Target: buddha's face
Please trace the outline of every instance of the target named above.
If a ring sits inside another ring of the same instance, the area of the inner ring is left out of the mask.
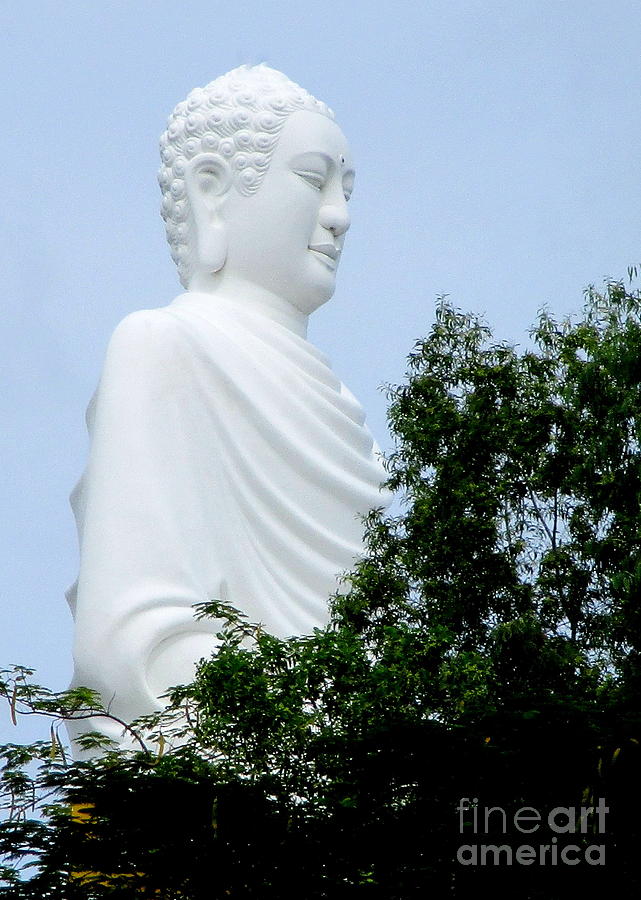
[[[308,314],[330,298],[334,292],[336,272],[350,220],[347,203],[353,187],[354,173],[350,150],[344,135],[336,123],[322,115],[308,111],[296,111],[285,123],[263,182],[255,195],[243,196],[233,189],[228,192],[222,216],[227,234],[227,255],[223,271],[227,277],[238,278],[274,293],[296,306],[301,312]]]

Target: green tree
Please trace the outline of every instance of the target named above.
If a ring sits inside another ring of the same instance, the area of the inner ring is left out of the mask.
[[[388,390],[395,449],[388,459],[389,483],[403,499],[400,514],[371,513],[366,524],[366,554],[332,603],[330,625],[306,638],[278,640],[222,604],[204,604],[199,614],[227,618],[218,654],[200,665],[194,683],[173,690],[169,712],[132,725],[143,742],[139,754],[108,753],[99,761],[73,766],[63,759],[55,728],[48,744],[4,747],[4,786],[12,816],[0,831],[0,851],[8,855],[5,896],[19,898],[183,897],[248,897],[361,898],[467,897],[489,885],[494,895],[552,900],[572,894],[599,897],[616,872],[622,879],[619,897],[638,896],[635,850],[639,840],[641,721],[641,295],[611,281],[602,292],[589,289],[580,321],[558,320],[542,311],[526,351],[495,342],[486,324],[440,300],[433,328],[411,353],[406,382]],[[578,865],[463,866],[456,858],[461,844],[478,844],[574,846]],[[22,671],[5,673],[0,687],[14,711],[83,716],[96,699],[86,692],[47,695]],[[512,825],[517,809],[530,805],[545,817],[553,807],[596,807],[601,797],[610,807],[604,834],[597,813],[585,812],[579,833],[556,834],[544,823],[535,834],[524,834]],[[583,854],[591,845],[604,845],[606,866],[589,865]],[[71,802],[90,804],[91,818],[79,821],[68,811]],[[482,813],[486,807],[502,807],[508,823],[495,813],[485,830]],[[18,870],[26,861],[37,864],[31,879],[19,881]],[[45,807],[43,819],[27,814],[35,796]]]

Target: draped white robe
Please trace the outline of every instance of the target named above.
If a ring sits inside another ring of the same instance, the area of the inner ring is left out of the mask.
[[[325,357],[311,344],[274,318],[206,294],[185,293],[166,308],[135,312],[120,323],[110,343],[100,384],[87,413],[91,442],[87,469],[71,498],[81,542],[79,579],[67,595],[75,618],[74,683],[97,689],[114,714],[127,721],[163,707],[157,695],[172,683],[176,671],[188,680],[199,655],[214,647],[219,623],[194,618],[193,604],[214,598],[225,599],[278,636],[305,634],[327,622],[328,599],[362,550],[362,515],[390,501],[379,488],[384,476],[361,406],[332,372]],[[120,726],[97,720],[71,727],[72,735],[92,728],[120,740]]]

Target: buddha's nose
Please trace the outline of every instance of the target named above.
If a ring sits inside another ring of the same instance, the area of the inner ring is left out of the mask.
[[[334,236],[339,236],[345,233],[350,227],[350,217],[345,203],[344,207],[334,204],[326,204],[319,209],[319,222],[321,226],[332,232]]]

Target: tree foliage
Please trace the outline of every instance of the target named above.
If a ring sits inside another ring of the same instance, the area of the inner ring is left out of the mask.
[[[295,893],[307,899],[344,897],[407,900],[427,894],[464,898],[489,884],[495,896],[554,899],[572,893],[597,897],[616,871],[623,879],[619,897],[638,895],[634,849],[639,840],[641,721],[641,295],[611,281],[602,293],[590,288],[580,321],[560,320],[542,311],[525,350],[494,341],[487,325],[441,299],[430,334],[414,346],[405,383],[388,389],[394,450],[387,461],[390,485],[402,498],[400,513],[373,512],[366,521],[366,553],[331,604],[331,624],[307,637],[279,640],[220,603],[203,604],[199,614],[225,618],[218,654],[200,664],[194,683],[174,689],[166,714],[130,724],[142,742],[137,755],[112,750],[93,762],[70,764],[54,727],[47,743],[4,746],[3,788],[9,817],[0,830],[0,850],[6,858],[4,895],[11,898],[202,897],[281,898]],[[478,807],[503,807],[510,819],[519,808],[594,807],[603,796],[610,809],[605,835],[589,812],[582,832],[556,835],[559,847],[605,845],[606,865],[462,866],[456,852],[463,843],[550,844],[551,832],[528,835],[493,824],[488,833],[474,834],[474,808],[456,813],[461,798],[478,798]],[[95,713],[96,698],[89,691],[52,695],[30,684],[30,671],[5,671],[0,687],[15,715],[39,711],[59,719]]]

